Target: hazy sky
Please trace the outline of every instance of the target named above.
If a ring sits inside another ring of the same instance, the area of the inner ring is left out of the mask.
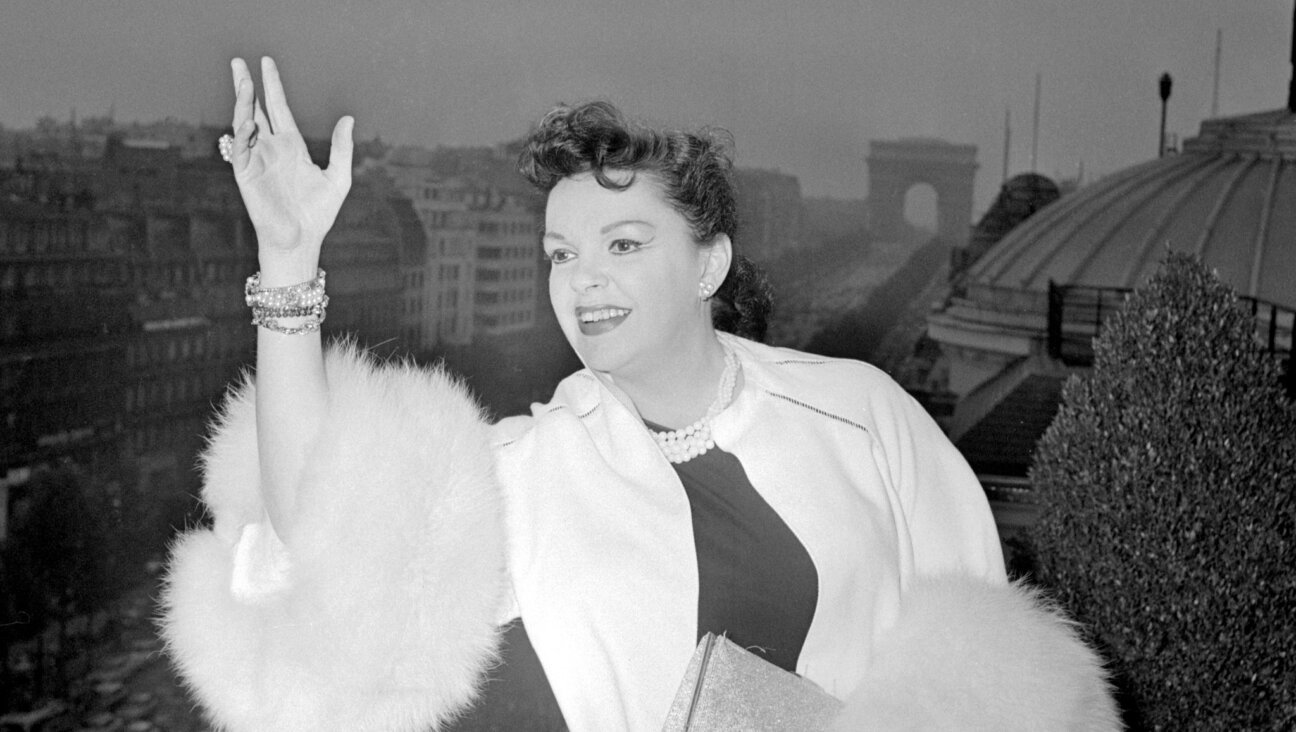
[[[27,128],[40,116],[101,115],[113,105],[119,122],[173,117],[224,123],[232,100],[228,57],[273,55],[281,62],[290,101],[307,132],[324,135],[340,113],[358,117],[357,136],[420,144],[488,144],[519,136],[554,102],[606,97],[640,118],[686,125],[717,124],[733,131],[742,166],[775,168],[799,176],[805,194],[861,198],[865,193],[868,140],[930,135],[979,146],[978,212],[1001,182],[1004,108],[1012,109],[1012,172],[1028,170],[1035,74],[1044,75],[1037,169],[1052,176],[1072,177],[1082,161],[1090,179],[1155,155],[1159,109],[1156,80],[1166,70],[1176,78],[1167,125],[1173,133],[1190,137],[1210,113],[1216,30],[1224,32],[1219,112],[1230,115],[1281,107],[1286,101],[1293,0],[639,0],[298,0],[2,0],[0,7],[0,125]]]

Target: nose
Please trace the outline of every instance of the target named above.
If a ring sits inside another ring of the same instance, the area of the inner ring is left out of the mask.
[[[572,289],[578,293],[584,292],[596,287],[606,286],[607,278],[603,266],[595,257],[579,257],[574,264],[574,270],[570,282]]]

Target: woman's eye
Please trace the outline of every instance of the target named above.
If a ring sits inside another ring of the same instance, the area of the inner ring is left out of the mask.
[[[612,242],[610,249],[613,253],[623,254],[631,252],[641,247],[641,243],[633,240],[625,239],[617,239]]]
[[[556,264],[562,263],[567,261],[574,256],[573,253],[568,250],[562,249],[551,251],[547,256],[551,263]]]

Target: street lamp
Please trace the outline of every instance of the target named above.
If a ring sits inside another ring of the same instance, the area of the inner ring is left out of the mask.
[[[1161,112],[1160,131],[1158,151],[1158,157],[1164,156],[1166,152],[1166,135],[1167,103],[1171,94],[1172,86],[1172,79],[1169,73],[1163,73],[1159,80],[1159,93],[1161,101]]]

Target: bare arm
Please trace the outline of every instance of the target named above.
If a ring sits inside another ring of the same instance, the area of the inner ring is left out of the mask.
[[[244,60],[236,58],[231,63],[236,96],[233,120],[235,142],[231,161],[240,192],[256,231],[262,287],[283,287],[315,278],[322,243],[350,187],[353,118],[341,117],[333,132],[329,167],[324,171],[313,164],[287,104],[276,65],[269,57],[262,59],[264,110],[254,99],[253,81]],[[305,465],[306,451],[315,438],[327,407],[327,389],[319,331],[300,335],[286,335],[258,327],[256,408],[261,487],[272,525],[283,542],[291,544],[296,488]]]

